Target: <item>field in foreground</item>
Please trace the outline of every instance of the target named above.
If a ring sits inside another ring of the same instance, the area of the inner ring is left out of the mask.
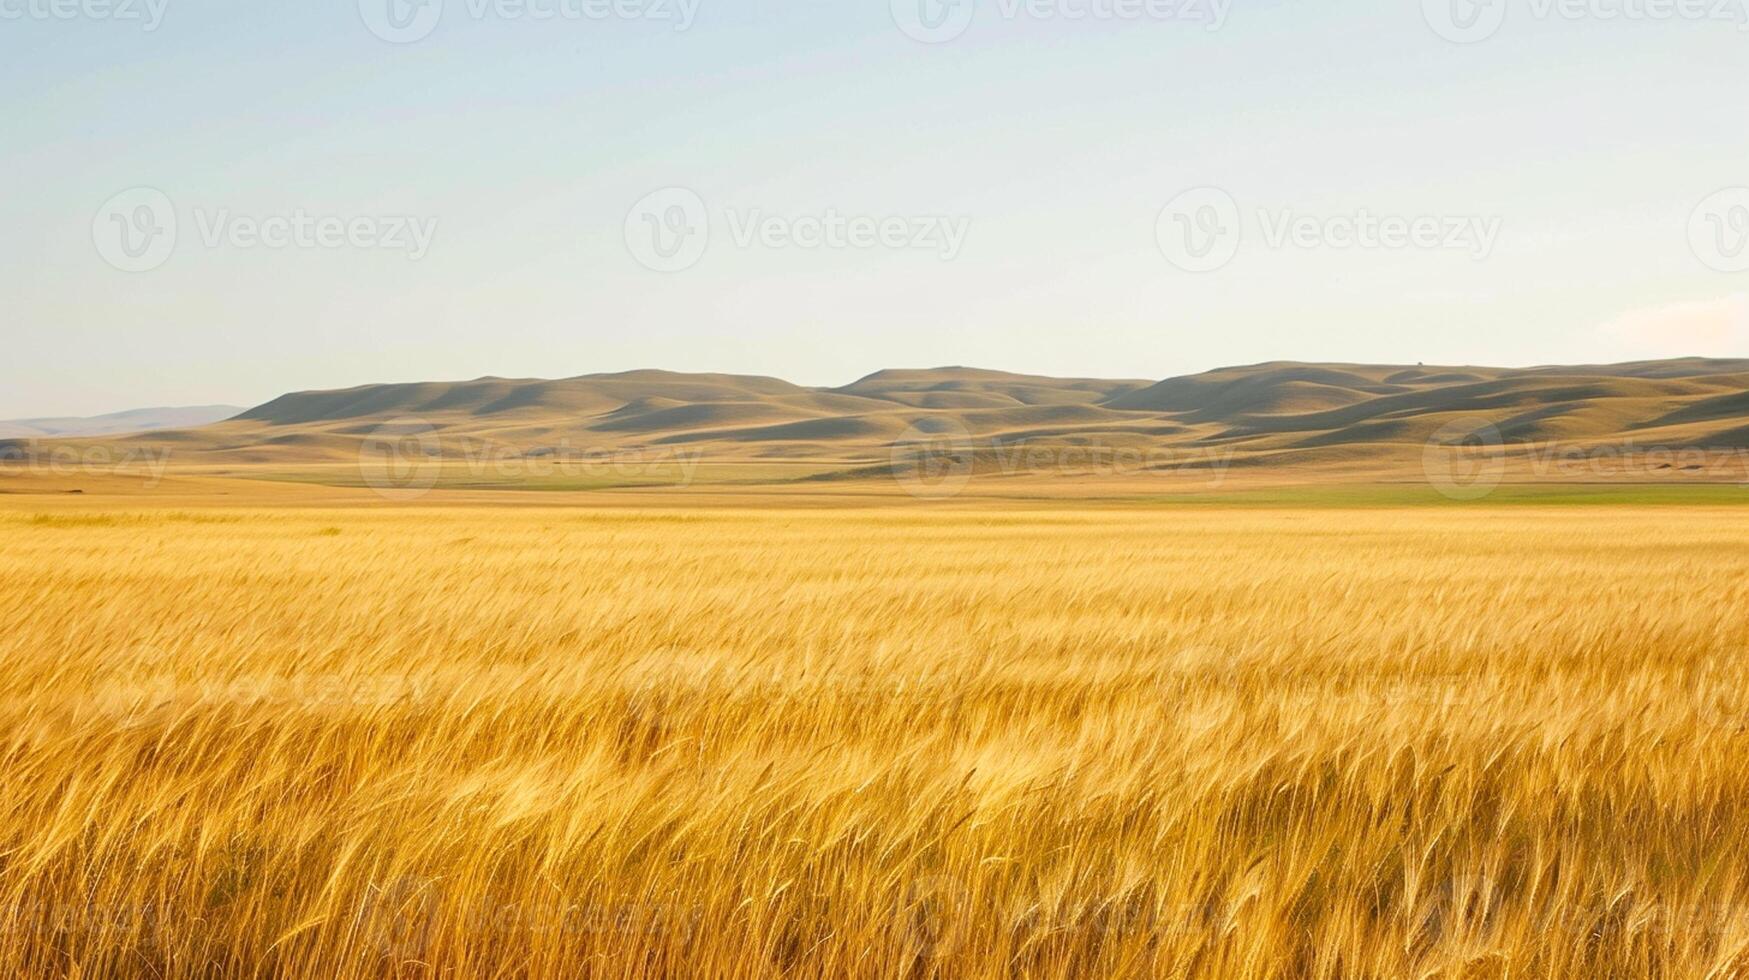
[[[1749,531],[1738,509],[1693,507],[952,511],[605,511],[562,508],[166,509],[12,500],[0,518],[0,976],[696,976],[1698,977],[1749,975]]]

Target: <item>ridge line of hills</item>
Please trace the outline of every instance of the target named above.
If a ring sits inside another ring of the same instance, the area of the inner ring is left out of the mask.
[[[53,417],[0,420],[0,439],[18,439],[56,437],[71,438],[106,435],[121,435],[165,429],[197,427],[229,419],[245,411],[242,407],[225,405],[157,407],[137,409],[86,417]]]
[[[445,454],[453,440],[474,440],[532,455],[570,450],[612,453],[687,452],[718,460],[807,462],[853,474],[893,462],[895,447],[920,432],[960,432],[980,445],[1021,445],[1140,453],[1219,449],[1244,465],[1364,467],[1418,456],[1448,425],[1467,418],[1493,424],[1504,444],[1608,445],[1614,443],[1728,450],[1749,448],[1749,359],[1686,358],[1607,365],[1542,366],[1528,368],[1268,362],[1161,380],[1058,378],[967,368],[878,371],[842,387],[806,387],[770,377],[646,370],[549,380],[484,377],[469,381],[369,385],[340,390],[293,392],[214,423],[102,437],[111,443],[172,449],[180,459],[219,465],[337,463],[358,459],[361,445],[388,424],[414,419],[436,434]]]

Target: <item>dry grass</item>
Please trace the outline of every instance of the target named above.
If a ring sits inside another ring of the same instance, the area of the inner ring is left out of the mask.
[[[79,510],[38,515],[19,503],[0,517],[0,975],[34,977],[184,976],[1527,977],[1732,976],[1749,969],[1748,531],[1739,510],[1672,509],[1162,512],[611,512],[550,508],[179,512]]]

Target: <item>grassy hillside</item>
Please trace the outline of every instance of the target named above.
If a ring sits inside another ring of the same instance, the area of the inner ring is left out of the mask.
[[[1008,478],[1056,477],[1191,469],[1371,480],[1398,479],[1421,468],[1425,454],[1479,441],[1504,459],[1512,479],[1554,482],[1749,482],[1749,361],[1688,359],[1603,366],[1526,368],[1275,363],[1229,368],[1161,381],[1052,378],[964,368],[882,371],[840,388],[806,388],[773,378],[643,371],[552,380],[484,378],[467,382],[382,385],[289,394],[219,424],[109,438],[102,445],[115,453],[167,457],[176,466],[222,471],[264,467],[317,479],[388,447],[471,472],[473,485],[512,486],[519,482],[506,461],[642,460],[676,467],[688,461],[739,465],[744,478],[835,480],[904,477],[948,458],[975,474]],[[0,453],[13,461],[53,452],[62,442],[0,443]]]

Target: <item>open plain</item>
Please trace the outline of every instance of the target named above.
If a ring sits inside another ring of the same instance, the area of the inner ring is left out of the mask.
[[[1458,506],[1017,504],[834,506],[589,506],[550,494],[365,506],[342,491],[239,483],[166,497],[0,494],[0,973],[19,976],[917,976],[1505,977],[1736,976],[1749,969],[1749,675],[1749,535],[1741,507],[1476,503]]]

